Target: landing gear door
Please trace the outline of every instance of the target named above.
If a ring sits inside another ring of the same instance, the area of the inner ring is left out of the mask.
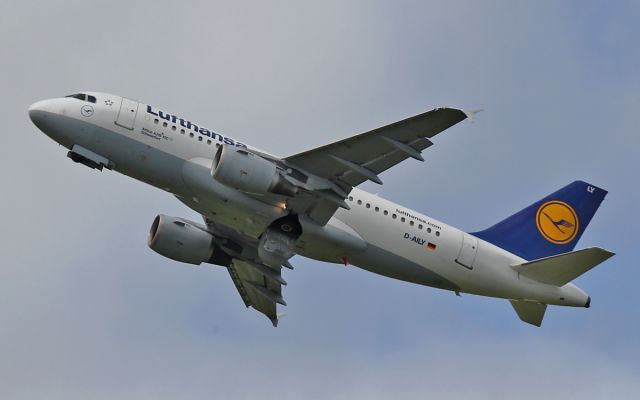
[[[460,250],[458,256],[455,261],[459,264],[469,269],[473,269],[473,265],[476,257],[478,244],[478,239],[475,237],[466,233],[463,233],[463,238]]]
[[[134,130],[134,125],[139,103],[137,102],[123,97],[118,115],[115,124],[130,130]]]

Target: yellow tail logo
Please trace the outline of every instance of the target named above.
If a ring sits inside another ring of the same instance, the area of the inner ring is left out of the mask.
[[[579,221],[576,213],[574,209],[566,203],[554,200],[545,203],[540,206],[537,212],[536,219],[536,224],[538,229],[545,239],[556,244],[565,244],[573,240],[577,234],[579,225]]]

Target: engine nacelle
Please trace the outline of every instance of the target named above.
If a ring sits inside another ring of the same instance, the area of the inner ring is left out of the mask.
[[[283,177],[274,163],[244,149],[230,146],[220,146],[215,155],[212,167],[212,175],[218,181],[228,186],[247,193],[262,195],[272,193],[291,197],[295,195],[298,188]]]
[[[215,248],[214,243],[214,237],[209,233],[197,227],[195,223],[181,219],[164,215],[158,215],[153,222],[151,227],[148,241],[148,245],[151,249],[160,254],[176,261],[198,265],[204,262],[214,263],[214,252]]]

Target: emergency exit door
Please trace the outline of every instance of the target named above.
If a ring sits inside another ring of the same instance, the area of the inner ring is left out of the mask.
[[[139,103],[137,102],[123,97],[121,103],[120,108],[115,124],[128,129],[133,130],[138,108]]]

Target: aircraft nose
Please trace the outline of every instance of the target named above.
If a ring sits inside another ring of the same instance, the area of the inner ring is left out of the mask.
[[[30,118],[35,125],[42,129],[43,122],[47,119],[47,115],[53,111],[52,104],[52,100],[42,100],[32,104],[28,109],[28,113]]]

